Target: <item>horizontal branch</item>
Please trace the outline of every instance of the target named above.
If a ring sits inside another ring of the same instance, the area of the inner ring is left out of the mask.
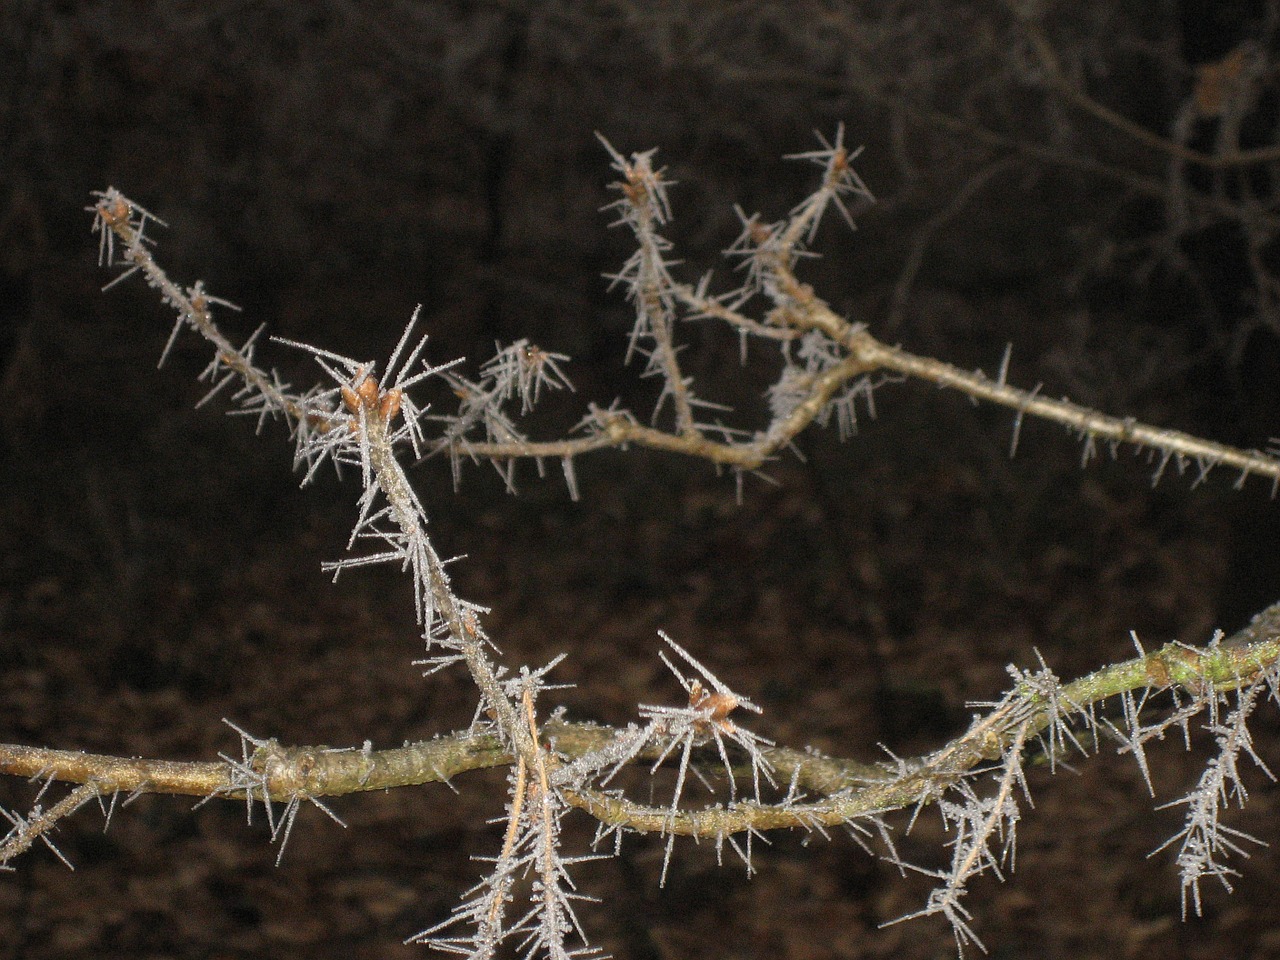
[[[1029,415],[1061,424],[1088,441],[1130,445],[1158,450],[1169,457],[1180,457],[1195,461],[1204,473],[1219,464],[1240,470],[1241,480],[1250,475],[1264,476],[1280,483],[1280,459],[1259,450],[1247,450],[1203,439],[1181,431],[1144,424],[1133,419],[1111,416],[1064,399],[1053,399],[992,379],[979,372],[969,372],[933,358],[919,356],[878,341],[863,329],[852,329],[846,338],[846,343],[857,357],[872,369],[885,369],[933,383],[940,387],[958,390],[975,399],[991,402],[1015,410],[1020,416]]]
[[[809,379],[805,398],[788,417],[751,441],[738,443],[711,439],[703,433],[672,433],[640,424],[625,413],[599,411],[600,432],[587,437],[551,441],[485,442],[455,441],[457,454],[497,460],[528,458],[569,458],[604,449],[623,449],[632,445],[682,454],[738,469],[756,470],[809,426],[821,413],[833,396],[855,379],[881,370],[959,391],[976,400],[987,401],[1016,411],[1020,420],[1028,415],[1063,425],[1092,446],[1100,442],[1151,449],[1162,453],[1161,468],[1174,458],[1180,467],[1187,461],[1195,461],[1202,476],[1218,465],[1239,470],[1238,484],[1250,475],[1265,477],[1280,485],[1280,459],[1263,451],[1244,449],[1203,439],[1181,431],[1141,423],[1135,419],[1112,416],[1065,399],[1055,399],[993,379],[979,371],[967,371],[943,361],[918,355],[879,340],[865,327],[845,320],[814,296],[801,312],[788,316],[794,330],[818,330],[840,344],[850,353],[844,361]]]
[[[589,437],[537,442],[490,442],[452,441],[457,453],[477,458],[495,459],[568,458],[603,449],[625,449],[632,445],[681,454],[744,470],[758,469],[812,423],[842,386],[868,371],[861,358],[851,357],[829,369],[810,377],[806,399],[784,420],[750,442],[738,443],[713,440],[702,432],[673,433],[642,425],[623,413],[601,411],[596,415],[603,421],[600,432]]]
[[[998,758],[1011,742],[1012,730],[1029,721],[1028,736],[1043,732],[1053,721],[1052,712],[1031,691],[975,721],[967,732],[933,754],[894,767],[816,755],[807,751],[768,747],[761,751],[780,776],[820,799],[771,805],[748,802],[689,811],[647,806],[590,790],[565,791],[567,799],[601,821],[639,831],[714,837],[742,831],[832,825],[929,801],[980,765]],[[254,782],[254,798],[286,802],[297,797],[322,797],[443,782],[466,771],[511,765],[515,761],[493,733],[467,732],[388,750],[285,747],[272,740],[257,747],[246,765],[262,779]],[[1273,605],[1226,641],[1200,649],[1173,642],[1152,653],[1106,667],[1062,687],[1058,699],[1077,714],[1113,696],[1144,689],[1184,688],[1196,694],[1210,687],[1242,688],[1280,663],[1280,604]],[[230,761],[190,763],[109,756],[0,744],[0,774],[92,785],[99,796],[117,792],[173,794],[232,799],[245,798],[243,766]],[[542,731],[543,739],[560,755],[571,759],[602,750],[625,732],[607,726],[550,721]],[[663,753],[661,744],[654,744],[635,758],[652,760]]]
[[[470,731],[385,750],[337,749],[324,746],[284,746],[270,740],[250,756],[249,767],[264,776],[268,799],[285,802],[296,795],[327,797],[445,782],[464,772],[510,765],[514,760],[495,734]],[[123,792],[245,799],[234,763],[227,761],[165,761],[0,744],[0,775],[82,784],[96,783],[100,795]],[[802,770],[802,787],[827,794],[884,774],[880,766],[781,748],[764,750],[773,765],[789,778],[796,769]],[[605,748],[620,732],[609,726],[552,720],[542,728],[543,738],[569,760]],[[638,759],[655,759],[661,752],[656,745],[638,754]],[[261,799],[258,787],[254,786],[254,799]]]
[[[981,765],[996,760],[1017,741],[1029,740],[1049,729],[1056,721],[1053,710],[1037,702],[1040,695],[1029,690],[1025,698],[1011,699],[995,711],[977,719],[966,733],[930,756],[900,763],[897,770],[881,766],[877,776],[813,802],[770,804],[748,802],[673,813],[670,808],[643,805],[595,791],[578,791],[566,799],[602,822],[640,831],[718,839],[739,832],[840,825],[899,809],[933,803],[949,788]],[[1256,682],[1262,673],[1274,671],[1280,661],[1280,603],[1257,616],[1251,625],[1224,642],[1200,649],[1173,642],[1153,653],[1104,668],[1062,687],[1057,698],[1078,716],[1110,697],[1144,689],[1161,690],[1178,687],[1199,695],[1207,688],[1242,689]]]
[[[271,739],[253,751],[247,766],[263,776],[267,799],[285,801],[297,795],[321,797],[446,781],[459,773],[509,764],[512,760],[495,735],[466,733],[385,750],[337,749],[321,746],[286,747]],[[148,793],[244,799],[243,777],[232,760],[187,762],[143,759],[0,744],[0,774],[84,784],[95,783],[101,793]],[[262,798],[255,784],[254,799]]]

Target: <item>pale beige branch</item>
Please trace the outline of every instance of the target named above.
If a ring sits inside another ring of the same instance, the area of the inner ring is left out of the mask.
[[[761,751],[777,772],[818,797],[810,802],[767,804],[748,802],[673,813],[669,806],[653,807],[588,789],[565,790],[566,799],[601,821],[639,831],[713,838],[743,831],[833,825],[933,800],[978,765],[1000,757],[1018,737],[1040,734],[1054,722],[1054,714],[1031,692],[977,719],[966,733],[929,755],[894,768],[780,748],[765,748]],[[296,797],[323,797],[439,782],[470,770],[510,765],[515,759],[492,734],[465,733],[390,750],[336,750],[320,747],[285,747],[268,740],[249,760],[268,799],[286,802]],[[1101,669],[1062,687],[1059,698],[1077,713],[1127,691],[1180,687],[1197,694],[1207,687],[1241,689],[1280,664],[1280,607],[1278,603],[1255,618],[1252,624],[1219,644],[1198,649],[1174,642],[1150,653]],[[120,791],[244,799],[243,779],[230,762],[190,763],[123,758],[0,744],[0,773],[91,785],[84,798]],[[601,749],[623,733],[610,727],[552,721],[541,731],[558,756],[569,760]],[[635,756],[642,760],[662,754],[655,744]],[[253,797],[261,799],[256,780]]]

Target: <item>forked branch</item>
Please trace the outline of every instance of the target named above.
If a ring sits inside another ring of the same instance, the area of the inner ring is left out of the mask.
[[[644,372],[664,385],[649,418],[618,407],[591,407],[576,437],[531,440],[519,423],[545,390],[571,389],[561,357],[522,341],[501,349],[474,381],[422,359],[427,338],[413,339],[416,314],[383,367],[305,345],[329,380],[300,394],[254,362],[255,336],[238,348],[217,329],[208,295],[199,284],[185,290],[170,281],[147,247],[146,226],[156,218],[111,189],[92,207],[105,261],[141,274],[178,314],[174,334],[190,327],[212,344],[211,396],[231,385],[240,411],[286,421],[306,483],[324,461],[358,470],[362,489],[349,545],[372,549],[325,565],[336,576],[354,567],[389,562],[409,572],[429,670],[464,665],[478,691],[477,720],[469,729],[397,749],[290,747],[241,732],[241,757],[186,764],[0,744],[0,773],[77,785],[46,810],[38,800],[28,816],[5,812],[13,828],[0,845],[0,864],[24,851],[85,802],[151,792],[264,804],[276,834],[285,838],[304,800],[329,813],[321,798],[447,781],[474,769],[505,767],[510,771],[504,833],[491,876],[474,887],[449,918],[412,938],[446,951],[486,958],[514,937],[528,957],[589,954],[568,869],[582,858],[561,853],[560,821],[575,808],[596,819],[601,838],[630,831],[661,834],[669,862],[677,835],[728,844],[750,864],[752,838],[767,830],[847,828],[858,839],[879,835],[896,861],[884,814],[935,805],[955,836],[950,869],[925,871],[940,879],[926,907],[908,916],[943,915],[951,924],[959,947],[979,942],[962,901],[972,878],[1010,866],[1020,797],[1030,797],[1024,765],[1038,750],[1054,770],[1068,752],[1092,753],[1109,737],[1135,758],[1150,784],[1144,744],[1204,712],[1219,748],[1199,787],[1188,796],[1178,859],[1185,893],[1200,907],[1199,880],[1232,874],[1223,861],[1251,838],[1218,822],[1227,798],[1245,799],[1236,761],[1244,755],[1269,772],[1248,739],[1247,719],[1266,693],[1280,704],[1280,603],[1262,612],[1247,629],[1197,648],[1175,642],[1065,683],[1041,661],[1039,670],[1009,668],[1014,684],[1000,699],[980,705],[967,731],[923,757],[872,764],[775,746],[738,717],[761,711],[669,636],[660,655],[683,689],[688,703],[639,706],[637,722],[611,727],[540,718],[535,705],[559,659],[538,668],[504,669],[483,628],[484,609],[457,596],[427,533],[427,515],[400,460],[445,451],[453,460],[488,459],[510,484],[515,460],[559,457],[574,493],[573,460],[590,451],[639,445],[693,456],[742,473],[763,467],[809,426],[836,421],[844,434],[856,423],[855,407],[887,379],[914,378],[1016,411],[1014,443],[1027,415],[1060,424],[1080,438],[1088,461],[1102,445],[1150,450],[1157,480],[1169,464],[1195,466],[1197,482],[1218,464],[1280,482],[1280,460],[1041,396],[1007,383],[1007,359],[995,378],[888,345],[830,308],[796,273],[825,212],[833,207],[848,221],[871,194],[854,172],[842,132],[799,158],[822,167],[819,187],[777,224],[742,215],[743,233],[730,250],[746,273],[741,288],[712,295],[709,277],[691,285],[675,280],[661,228],[670,219],[667,184],[650,151],[627,158],[608,148],[621,180],[615,208],[640,248],[617,276],[636,305],[630,349],[649,358]],[[780,378],[768,388],[769,421],[749,428],[699,418],[732,412],[698,395],[679,365],[680,321],[721,322],[741,338],[780,352]],[[622,772],[671,770],[674,787],[666,804],[632,799]],[[456,411],[429,416],[414,396],[419,384],[437,376],[458,400]],[[509,920],[506,907],[522,884],[530,889],[526,912]],[[1106,720],[1106,702],[1120,702],[1123,721]],[[690,800],[699,783],[716,801]]]

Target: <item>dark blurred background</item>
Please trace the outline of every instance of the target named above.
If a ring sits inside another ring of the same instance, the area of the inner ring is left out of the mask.
[[[357,491],[326,477],[299,493],[281,431],[194,407],[207,351],[189,337],[155,370],[172,318],[136,280],[101,295],[90,193],[114,185],[170,225],[154,234],[161,263],[244,308],[221,316],[234,340],[257,328],[362,358],[384,357],[418,303],[436,362],[465,354],[472,367],[519,336],[570,356],[576,395],[555,398],[533,432],[553,437],[595,401],[648,409],[655,387],[621,364],[632,309],[604,278],[630,255],[627,235],[606,229],[611,173],[597,131],[624,152],[657,147],[674,180],[672,239],[688,280],[714,268],[724,290],[736,282],[721,252],[739,232],[734,205],[778,219],[813,186],[816,168],[784,159],[844,124],[877,202],[851,232],[832,216],[804,275],[836,310],[913,351],[993,373],[1012,343],[1011,382],[1236,445],[1265,448],[1280,418],[1276,163],[1233,158],[1277,145],[1276,2],[523,2],[7,2],[0,20],[0,740],[125,754],[200,760],[239,750],[222,718],[283,742],[393,745],[466,725],[475,700],[461,675],[421,680],[408,586],[393,571],[361,573],[331,586],[318,565],[343,553]],[[734,482],[701,464],[643,452],[599,454],[578,463],[582,502],[525,468],[512,498],[489,468],[470,467],[456,493],[443,460],[413,470],[441,553],[455,556],[458,593],[494,609],[488,626],[512,666],[570,653],[560,670],[570,715],[625,724],[639,703],[674,702],[681,693],[656,659],[656,630],[664,629],[767,710],[755,729],[781,742],[864,759],[926,751],[964,727],[970,702],[999,696],[1007,663],[1034,664],[1034,648],[1068,678],[1132,652],[1131,629],[1149,646],[1236,628],[1280,594],[1280,513],[1265,482],[1169,471],[1155,487],[1147,457],[1127,450],[1080,469],[1080,446],[1060,429],[1028,423],[1010,460],[1011,416],[929,388],[887,385],[849,443],[815,431],[734,503]],[[495,849],[502,778],[475,776],[459,786],[337,801],[349,830],[304,812],[282,863],[241,807],[147,797],[116,813],[108,833],[91,809],[63,825],[56,839],[77,871],[37,849],[0,880],[1,957],[410,957],[424,953],[399,941],[438,921],[484,868],[466,859]],[[1161,752],[1153,802],[1128,758],[1104,757],[1034,782],[1016,877],[977,884],[969,900],[993,956],[1262,957],[1280,953],[1276,855],[1261,849],[1243,868],[1235,897],[1210,890],[1204,917],[1182,925],[1172,855],[1145,856],[1180,827],[1178,810],[1151,811],[1189,788],[1206,753]],[[621,858],[581,868],[583,888],[608,904],[581,910],[594,942],[621,958],[953,956],[950,934],[933,921],[877,928],[924,903],[929,879],[904,877],[844,840],[808,845],[787,836],[756,852],[756,878],[690,845],[659,890],[660,842],[629,840]],[[742,370],[735,336],[698,322],[679,330],[703,396],[735,403],[739,425],[754,426],[773,365],[760,349]],[[1231,823],[1274,841],[1276,791],[1260,775],[1251,805]],[[948,858],[928,813],[901,848],[926,866]],[[258,354],[298,384],[319,371],[277,344]],[[1280,731],[1272,704],[1255,721],[1259,752],[1275,759]],[[6,783],[4,805],[28,811],[35,788]]]

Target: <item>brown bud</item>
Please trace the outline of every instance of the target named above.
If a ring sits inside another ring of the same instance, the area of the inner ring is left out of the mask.
[[[402,391],[397,389],[386,391],[381,397],[378,408],[379,416],[383,423],[388,424],[394,420],[400,410]]]

